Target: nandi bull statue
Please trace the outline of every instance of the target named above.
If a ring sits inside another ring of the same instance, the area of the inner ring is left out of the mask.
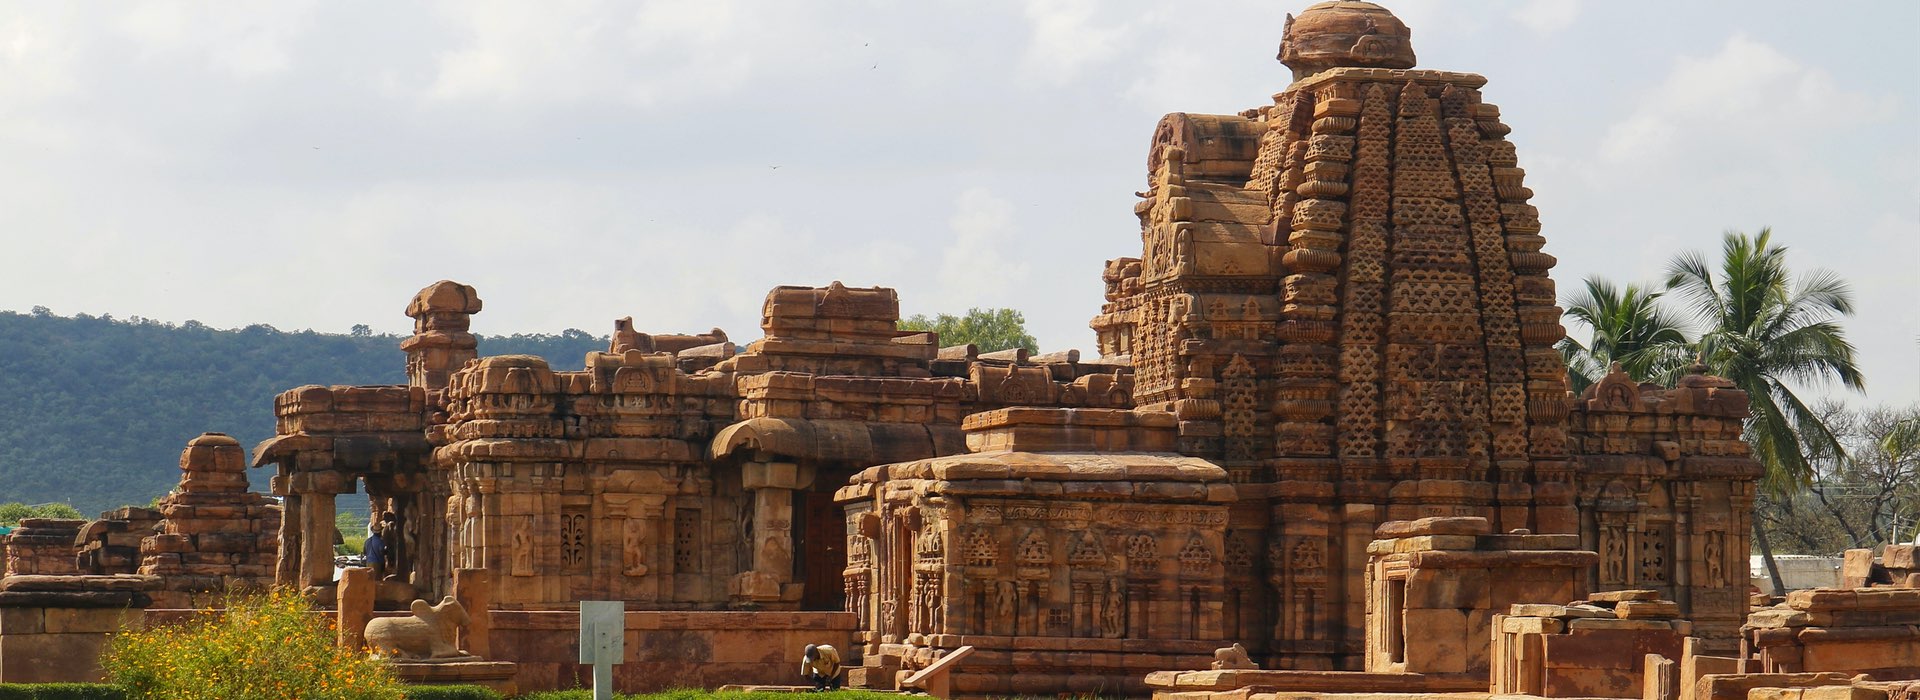
[[[426,601],[417,599],[411,603],[412,617],[377,618],[369,621],[365,628],[364,638],[375,654],[389,658],[417,661],[447,661],[470,660],[475,658],[458,648],[455,641],[458,630],[471,622],[464,607],[450,595],[437,605],[429,605]]]

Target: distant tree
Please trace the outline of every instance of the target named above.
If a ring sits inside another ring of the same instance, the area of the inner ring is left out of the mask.
[[[372,330],[368,324],[354,324],[350,330],[350,336],[357,338],[367,338],[373,335]]]
[[[931,318],[924,315],[916,315],[900,321],[898,326],[901,330],[937,332],[942,346],[954,346],[972,343],[982,353],[1022,347],[1030,352],[1038,352],[1037,342],[1025,329],[1023,314],[1016,310],[1003,308],[989,309],[973,308],[961,317],[945,314],[939,314]]]
[[[347,554],[361,554],[364,550],[364,543],[368,535],[368,523],[366,517],[358,513],[342,511],[336,514],[335,525],[341,536],[342,542],[340,549]]]
[[[146,319],[106,320],[63,317],[49,312],[0,315],[0,402],[0,501],[69,502],[85,513],[96,513],[126,504],[145,504],[177,485],[177,462],[183,442],[206,430],[226,432],[248,446],[274,436],[273,397],[300,385],[372,385],[405,383],[404,359],[395,336],[284,332],[259,323],[242,330],[219,330],[193,320],[174,326]],[[556,370],[580,370],[588,350],[605,350],[608,339],[576,331],[567,335],[482,336],[479,340],[482,355],[529,354],[546,357]],[[254,489],[265,489],[266,473],[249,472]]]
[[[1592,330],[1589,341],[1583,345],[1570,335],[1557,345],[1568,365],[1571,389],[1577,394],[1604,378],[1613,363],[1619,363],[1627,374],[1638,381],[1649,381],[1670,386],[1689,359],[1689,341],[1683,330],[1683,321],[1657,304],[1664,292],[1648,290],[1632,283],[1621,288],[1602,278],[1590,277],[1585,280],[1584,290],[1567,298],[1565,315]]]
[[[65,503],[53,503],[33,505],[18,502],[0,503],[0,525],[13,526],[23,519],[34,518],[85,519],[84,514],[73,506]]]
[[[1816,410],[1845,450],[1841,454],[1821,450],[1810,455],[1814,476],[1808,488],[1783,495],[1764,491],[1756,504],[1755,517],[1763,521],[1785,551],[1796,554],[1836,555],[1849,548],[1870,548],[1889,543],[1904,543],[1913,540],[1920,510],[1920,447],[1905,433],[1920,420],[1920,405],[1904,408],[1848,408],[1833,402]]]

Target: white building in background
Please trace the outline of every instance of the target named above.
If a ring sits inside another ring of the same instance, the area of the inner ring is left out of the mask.
[[[1825,587],[1840,587],[1842,580],[1842,558],[1835,556],[1807,555],[1776,555],[1775,560],[1779,568],[1783,584],[1789,590]],[[1779,591],[1774,591],[1763,557],[1755,555],[1751,557],[1750,574],[1752,585],[1770,595],[1781,595]]]

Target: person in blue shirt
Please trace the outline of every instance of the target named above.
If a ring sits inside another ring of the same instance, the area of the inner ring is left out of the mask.
[[[382,536],[382,527],[378,523],[369,527],[369,534],[363,545],[363,564],[372,569],[372,576],[374,581],[379,581],[383,576],[386,545]]]

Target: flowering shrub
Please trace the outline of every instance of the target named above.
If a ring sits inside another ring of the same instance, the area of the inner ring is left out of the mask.
[[[333,624],[314,612],[306,600],[293,590],[278,589],[263,595],[229,598],[226,609],[218,615],[209,609],[189,623],[116,633],[102,662],[113,683],[124,688],[127,700],[402,700],[401,687],[383,663],[369,658],[366,651],[336,647]]]

